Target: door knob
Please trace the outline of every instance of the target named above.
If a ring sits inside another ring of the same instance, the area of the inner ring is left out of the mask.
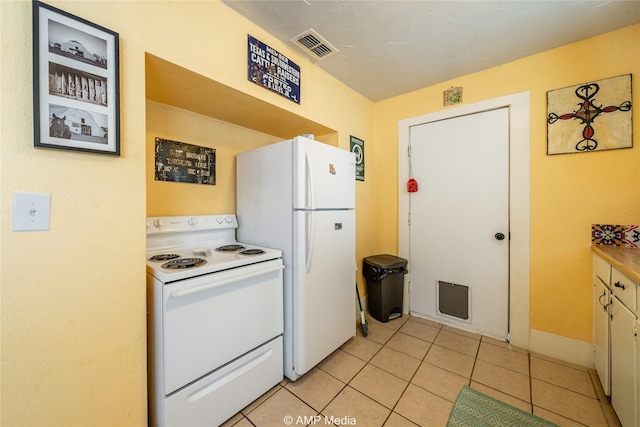
[[[494,239],[500,240],[504,240],[505,236],[503,233],[496,233],[494,237],[496,238]]]

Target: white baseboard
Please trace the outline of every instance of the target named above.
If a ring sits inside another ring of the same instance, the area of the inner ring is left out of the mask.
[[[561,336],[537,330],[531,329],[529,339],[529,351],[537,353],[567,362],[589,368],[594,368],[594,353],[592,344],[590,343]]]
[[[530,329],[528,347],[526,342],[516,344],[532,352],[588,368],[594,368],[594,351],[591,343],[573,339],[537,330]],[[363,309],[368,314],[368,303],[367,296],[361,298]],[[356,322],[360,323],[360,308],[356,298]],[[442,320],[432,319],[434,321],[442,323]],[[405,315],[410,313],[403,313]]]

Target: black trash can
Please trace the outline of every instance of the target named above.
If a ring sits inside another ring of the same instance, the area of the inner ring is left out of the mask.
[[[403,300],[403,291],[404,275],[408,272],[406,268],[407,260],[391,255],[386,254],[367,257],[363,261],[363,274],[367,282],[368,296],[368,305],[369,313],[376,319],[384,323],[392,319],[402,316]]]

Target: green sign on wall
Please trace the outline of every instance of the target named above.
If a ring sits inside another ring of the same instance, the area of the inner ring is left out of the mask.
[[[365,170],[364,153],[364,141],[360,139],[350,135],[350,151],[355,153],[356,167],[356,180],[364,181]]]

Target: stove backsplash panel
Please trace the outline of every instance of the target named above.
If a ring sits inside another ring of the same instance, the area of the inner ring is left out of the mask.
[[[640,225],[626,225],[604,224],[592,224],[591,234],[592,236],[592,244],[599,245],[619,246],[621,247],[638,248],[640,245]]]

